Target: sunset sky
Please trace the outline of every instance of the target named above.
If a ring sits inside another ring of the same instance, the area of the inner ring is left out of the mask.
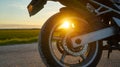
[[[30,0],[1,0],[0,3],[0,29],[7,28],[40,28],[47,19],[52,15],[59,11],[59,9],[63,6],[57,2],[50,2],[52,1],[47,2],[47,3],[44,7],[44,9],[43,9],[37,14],[31,17],[29,17],[29,15],[26,6],[27,8],[27,5],[32,1]]]

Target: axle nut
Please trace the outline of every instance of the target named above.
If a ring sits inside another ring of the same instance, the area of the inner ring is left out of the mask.
[[[80,39],[76,39],[75,42],[76,44],[80,44],[81,42],[81,40]]]

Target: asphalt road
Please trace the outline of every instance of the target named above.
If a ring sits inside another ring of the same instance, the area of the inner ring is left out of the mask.
[[[30,44],[16,45],[3,46],[0,46],[0,67],[46,67],[43,63],[39,55],[37,44],[38,43],[34,43]],[[96,66],[99,67],[120,67],[120,51],[113,51],[113,52],[110,57],[110,59],[107,59],[107,51],[103,51],[103,54],[101,59],[98,65]]]

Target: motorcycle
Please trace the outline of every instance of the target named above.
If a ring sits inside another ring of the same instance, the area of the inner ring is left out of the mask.
[[[100,59],[102,54],[102,50],[107,49],[108,51],[108,59],[112,50],[120,50],[120,1],[118,0],[74,0],[48,0],[49,1],[57,1],[66,7],[61,8],[59,12],[49,18],[44,24],[41,30],[41,32],[39,38],[39,52],[43,61],[44,62],[46,66],[51,67],[95,67],[98,63]],[[30,16],[34,15],[38,12],[43,8],[47,1],[47,0],[36,0],[32,0],[28,7],[27,6]],[[105,47],[103,44],[104,41],[108,43],[107,44]]]

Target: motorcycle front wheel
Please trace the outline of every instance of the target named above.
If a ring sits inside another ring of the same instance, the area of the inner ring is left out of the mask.
[[[73,45],[71,39],[76,36],[82,34],[80,35],[87,33],[92,29],[90,25],[89,24],[90,21],[93,22],[92,20],[88,21],[87,21],[83,18],[78,17],[73,15],[71,16],[66,15],[58,13],[59,14],[56,14],[47,20],[43,27],[42,27],[39,40],[39,51],[42,59],[46,66],[51,67],[95,67],[98,63],[100,59],[102,52],[102,46],[99,41],[91,42],[93,43],[84,44],[78,47],[73,47]],[[76,40],[76,43],[80,43],[80,39]]]

